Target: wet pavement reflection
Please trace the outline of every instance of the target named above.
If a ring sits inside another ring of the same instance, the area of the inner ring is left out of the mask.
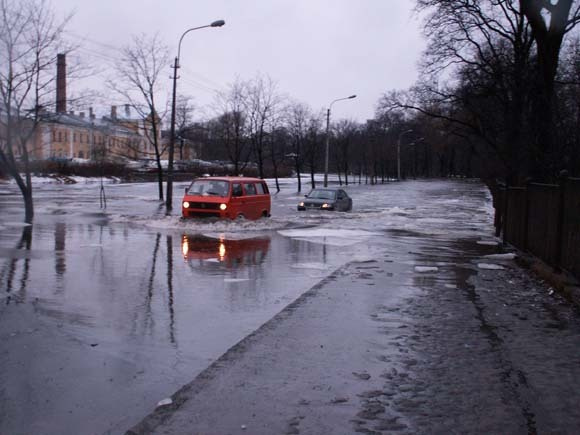
[[[480,184],[467,182],[421,182],[375,186],[350,186],[349,191],[355,202],[352,213],[296,212],[299,196],[292,181],[287,181],[282,192],[273,198],[272,218],[255,222],[183,221],[176,215],[166,216],[155,197],[154,184],[116,184],[107,186],[107,210],[99,208],[99,185],[40,185],[36,190],[36,214],[34,226],[21,225],[22,209],[16,187],[4,185],[0,213],[0,361],[4,371],[0,375],[0,433],[121,433],[154,408],[157,402],[180,388],[246,335],[251,333],[307,290],[349,261],[388,257],[397,262],[413,261],[430,267],[428,248],[464,251],[453,244],[458,237],[483,238],[491,235],[488,192]],[[430,285],[427,274],[404,282],[412,288]]]

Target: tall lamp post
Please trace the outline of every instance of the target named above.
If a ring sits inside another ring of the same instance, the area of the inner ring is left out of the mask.
[[[167,184],[166,207],[170,211],[172,208],[173,176],[174,151],[175,147],[175,129],[176,107],[176,97],[177,75],[177,71],[180,67],[179,63],[181,46],[182,41],[186,34],[192,31],[210,27],[220,27],[225,24],[225,20],[217,20],[208,25],[191,28],[185,31],[179,39],[177,57],[176,55],[173,68],[174,70],[173,80],[172,103],[170,137],[167,174]]]
[[[405,134],[413,132],[413,131],[414,130],[411,129],[404,131],[399,134],[397,144],[397,181],[401,181],[401,151],[400,151],[402,135],[403,137]]]
[[[333,104],[338,101],[357,98],[355,94],[347,97],[337,99],[331,102],[327,110],[326,134],[325,158],[325,164],[324,183],[324,187],[328,187],[328,177],[329,155],[329,125],[331,109]]]

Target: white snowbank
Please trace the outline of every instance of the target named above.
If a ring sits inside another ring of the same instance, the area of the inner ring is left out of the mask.
[[[496,246],[500,243],[496,241],[494,241],[480,240],[476,242],[477,244],[487,246]]]
[[[502,266],[497,264],[487,263],[479,263],[478,262],[477,267],[484,270],[501,270],[506,269]]]
[[[506,253],[502,254],[497,254],[485,255],[484,257],[485,259],[502,260],[512,260],[516,258],[516,254],[514,253]]]
[[[325,271],[323,270],[328,270],[329,266],[322,263],[297,263],[290,266],[291,268],[302,269],[320,270]]]
[[[22,228],[31,226],[31,224],[22,222],[3,222],[3,226],[6,228]]]
[[[362,230],[337,229],[317,228],[308,228],[306,229],[284,230],[277,231],[281,235],[287,237],[310,242],[336,246],[349,246],[363,242],[374,236],[380,235],[380,234]]]
[[[419,273],[438,272],[439,268],[434,266],[416,266],[415,265],[414,270]]]

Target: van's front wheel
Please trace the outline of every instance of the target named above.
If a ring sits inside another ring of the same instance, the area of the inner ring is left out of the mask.
[[[245,220],[245,218],[244,214],[241,213],[237,215],[235,219],[238,223],[239,222],[243,220]]]
[[[262,213],[262,216],[260,217],[265,218],[270,217],[270,215],[265,209]]]

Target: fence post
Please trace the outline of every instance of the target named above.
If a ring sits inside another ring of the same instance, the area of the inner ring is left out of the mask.
[[[529,234],[528,236],[529,228],[530,204],[529,194],[532,181],[532,178],[527,178],[525,182],[525,190],[524,197],[525,195],[524,214],[524,231],[523,250],[527,252],[528,250],[528,246]]]
[[[565,197],[566,182],[568,177],[568,171],[564,170],[560,172],[558,181],[559,189],[559,199],[557,219],[556,248],[555,265],[555,269],[557,272],[561,272],[562,261],[563,239],[564,236],[563,231],[564,219]]]

